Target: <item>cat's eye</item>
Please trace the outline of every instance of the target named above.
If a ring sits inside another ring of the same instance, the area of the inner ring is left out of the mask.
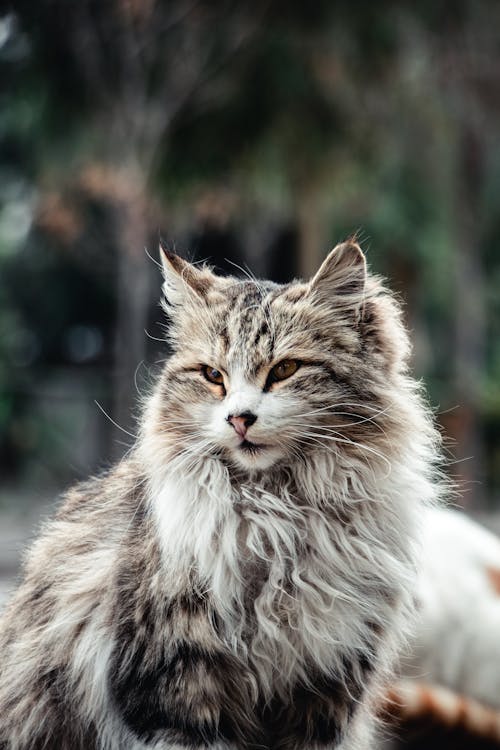
[[[270,372],[269,376],[268,381],[272,382],[285,380],[295,373],[299,367],[299,363],[297,360],[289,359],[285,359],[280,362],[273,367]]]
[[[216,369],[205,364],[202,368],[202,372],[206,379],[211,382],[218,385],[223,385],[224,379],[222,373]]]

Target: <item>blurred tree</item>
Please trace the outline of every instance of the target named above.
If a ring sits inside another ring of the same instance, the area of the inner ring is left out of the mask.
[[[78,139],[80,143],[77,168],[81,171],[83,184],[89,192],[105,201],[113,210],[118,251],[116,255],[117,301],[115,356],[117,375],[115,382],[115,417],[121,425],[130,425],[131,387],[137,365],[145,356],[144,333],[151,294],[149,269],[144,262],[144,250],[150,243],[152,229],[160,226],[160,218],[151,184],[157,170],[159,148],[168,142],[170,129],[178,113],[194,99],[206,96],[214,77],[258,27],[258,12],[224,3],[213,6],[185,0],[175,2],[120,0],[101,2],[85,0],[75,5],[64,0],[49,0],[36,4],[20,1],[15,9],[33,45],[36,75],[49,84],[50,106],[54,130],[66,129],[65,138]]]
[[[493,0],[427,3],[412,6],[386,0],[378,4],[319,1],[312,6],[294,2],[214,3],[150,0],[85,0],[75,5],[64,0],[18,1],[14,13],[20,27],[12,39],[25,40],[24,64],[16,67],[21,84],[9,95],[10,140],[32,178],[55,193],[67,212],[53,212],[70,232],[69,196],[75,185],[91,200],[102,205],[112,221],[116,260],[117,308],[115,418],[127,427],[134,371],[144,355],[144,335],[152,281],[141,252],[161,226],[176,235],[184,224],[201,252],[221,257],[247,243],[273,248],[275,273],[283,280],[289,272],[311,273],[328,244],[362,227],[373,264],[389,275],[411,304],[408,317],[418,343],[417,368],[429,376],[434,400],[445,409],[460,403],[462,420],[447,418],[450,429],[477,461],[464,464],[462,474],[467,481],[481,477],[482,434],[474,415],[489,407],[491,374],[500,356],[485,348],[485,321],[494,305],[493,275],[484,276],[485,233],[495,237],[493,198],[487,205],[482,194],[499,173],[498,147],[495,142],[499,52],[493,29],[500,13]],[[42,115],[22,130],[22,107],[38,108]],[[256,214],[274,230],[267,235],[252,231]],[[197,229],[186,215],[190,210],[200,218]],[[232,218],[237,216],[239,237],[235,235]]]

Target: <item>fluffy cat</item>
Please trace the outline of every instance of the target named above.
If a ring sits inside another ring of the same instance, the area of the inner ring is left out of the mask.
[[[439,441],[418,386],[407,373],[408,343],[397,304],[377,278],[367,275],[363,253],[353,241],[335,247],[312,280],[285,285],[221,277],[163,250],[165,303],[173,352],[144,408],[137,445],[116,468],[69,491],[60,510],[28,554],[22,583],[0,626],[0,749],[5,750],[124,750],[189,748],[303,750],[371,748],[371,706],[410,617],[420,514],[438,493],[434,470]]]
[[[415,630],[411,640],[411,659],[405,661],[403,667],[405,676],[422,677],[495,708],[500,708],[500,539],[461,512],[436,508],[423,514],[423,536],[425,551],[416,587],[418,614]]]
[[[485,750],[500,747],[500,539],[461,512],[434,507],[423,514],[423,548],[425,552],[420,568],[416,590],[418,615],[410,641],[410,650],[402,660],[401,679],[390,687],[385,703],[390,722],[399,727],[398,735],[405,738],[404,748],[471,748]]]
[[[500,746],[500,711],[459,692],[454,691],[439,684],[409,679],[402,679],[393,684],[383,700],[381,713],[386,724],[390,726],[392,738],[383,745],[384,750],[497,750]],[[401,737],[401,741],[396,740],[395,736]]]

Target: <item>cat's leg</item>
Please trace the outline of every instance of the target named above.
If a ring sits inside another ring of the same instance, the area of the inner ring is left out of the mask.
[[[373,721],[366,708],[371,686],[372,662],[367,652],[342,658],[343,672],[342,676],[323,674],[310,675],[310,680],[307,685],[298,683],[293,690],[290,701],[276,697],[265,709],[262,718],[262,725],[269,729],[270,746],[290,750],[374,750],[371,742]]]
[[[204,643],[179,639],[160,648],[144,641],[136,634],[135,638],[115,655],[115,666],[110,676],[110,685],[114,706],[122,722],[140,749],[169,750],[212,748],[216,750],[226,750],[253,740],[255,731],[252,709],[251,682],[242,665],[231,655],[211,645],[208,635]]]
[[[339,745],[335,747],[335,750],[375,750],[379,747],[377,739],[377,723],[367,710],[361,707],[356,713],[343,740]]]
[[[26,664],[18,660],[17,665],[12,662],[12,649],[8,648],[9,644],[4,643],[3,660],[1,675],[2,681],[0,691],[0,750],[49,750],[98,750],[100,746],[98,741],[96,728],[89,722],[83,721],[74,702],[67,697],[72,688],[62,671],[43,669],[43,665],[37,663],[29,672]],[[16,653],[21,657],[25,654]]]

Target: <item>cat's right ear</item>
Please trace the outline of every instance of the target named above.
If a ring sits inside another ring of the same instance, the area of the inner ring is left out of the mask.
[[[205,298],[209,290],[213,285],[215,276],[208,268],[204,267],[199,268],[172,252],[160,241],[160,255],[162,264],[164,280],[163,289],[165,300],[169,307],[179,307],[190,301],[194,302]]]
[[[362,315],[367,274],[365,257],[356,240],[349,240],[338,245],[329,253],[316,274],[309,283],[309,292],[321,303],[341,309],[354,311],[358,320]]]

